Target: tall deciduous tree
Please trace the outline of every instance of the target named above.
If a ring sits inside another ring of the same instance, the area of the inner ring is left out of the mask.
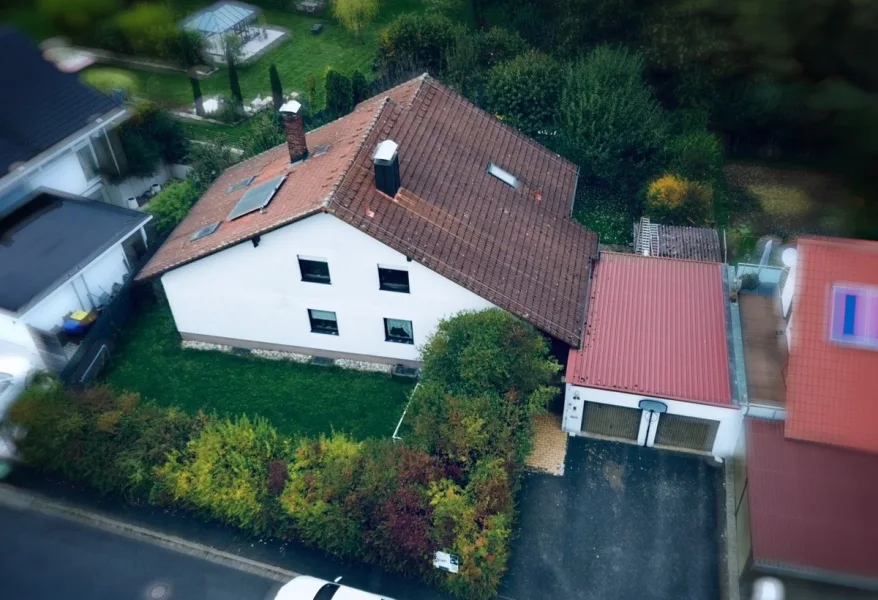
[[[558,101],[561,89],[561,67],[553,58],[541,52],[530,51],[508,61],[500,63],[491,69],[489,73],[487,87],[487,108],[528,135],[534,137],[554,130]]]
[[[273,102],[275,110],[279,111],[283,103],[283,90],[281,81],[275,64],[271,64],[269,70],[269,76]]]
[[[632,190],[642,185],[652,166],[651,161],[656,153],[664,144],[668,127],[666,116],[643,77],[643,61],[640,55],[625,50],[600,46],[569,68],[560,105],[561,142],[567,157],[580,165],[584,176],[612,186]]]
[[[436,75],[444,68],[447,54],[454,42],[454,24],[446,17],[437,13],[420,14],[416,13],[406,13],[398,17],[385,29],[381,32],[379,39],[379,58],[386,67],[399,70],[425,69]]]
[[[361,39],[363,30],[374,20],[377,15],[378,9],[378,0],[333,0],[333,14],[347,30],[354,34],[357,39]]]

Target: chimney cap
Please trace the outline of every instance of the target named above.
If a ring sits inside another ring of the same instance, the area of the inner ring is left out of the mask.
[[[280,107],[279,112],[283,113],[298,114],[302,104],[295,100],[290,100],[284,104]]]
[[[378,144],[373,155],[373,161],[376,163],[385,164],[390,163],[397,154],[398,144],[392,140],[387,139]]]

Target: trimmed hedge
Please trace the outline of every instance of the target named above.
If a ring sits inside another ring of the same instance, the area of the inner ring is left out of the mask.
[[[185,508],[256,534],[298,540],[345,559],[359,560],[420,578],[466,599],[494,598],[507,565],[518,469],[530,439],[529,415],[539,411],[551,396],[548,379],[558,370],[540,333],[500,310],[464,314],[443,322],[425,350],[425,380],[412,402],[415,432],[410,445],[375,439],[356,441],[338,433],[330,437],[292,439],[282,436],[263,418],[222,419],[201,413],[193,416],[142,401],[134,394],[115,395],[105,386],[77,392],[50,381],[34,385],[11,411],[11,418],[30,430],[20,450],[29,464],[137,502]],[[438,549],[460,557],[459,574],[436,571],[431,562]],[[449,419],[448,428],[433,428],[441,418]],[[466,368],[470,360],[481,367],[478,372]]]
[[[149,202],[143,210],[154,216],[156,223],[156,230],[161,234],[172,229],[183,220],[199,198],[199,192],[196,186],[189,180],[175,182],[166,186],[153,198]]]

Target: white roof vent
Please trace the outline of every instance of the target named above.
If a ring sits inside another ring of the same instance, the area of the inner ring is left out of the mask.
[[[493,163],[489,163],[487,172],[491,175],[502,181],[508,185],[516,189],[519,187],[519,180],[513,175]]]
[[[373,161],[385,164],[390,163],[397,153],[398,148],[398,144],[392,140],[387,140],[381,141],[378,145],[373,156]]]

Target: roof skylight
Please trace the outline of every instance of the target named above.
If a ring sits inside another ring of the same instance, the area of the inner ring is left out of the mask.
[[[255,211],[265,208],[269,203],[285,179],[285,175],[268,181],[257,186],[247,191],[228,215],[227,220],[230,221]]]
[[[202,238],[210,235],[214,233],[220,226],[220,222],[216,222],[199,229],[191,236],[190,241],[195,241]]]
[[[515,176],[493,163],[489,163],[487,170],[488,173],[510,186],[516,189],[520,186],[519,180]]]
[[[255,180],[255,176],[251,176],[237,182],[233,184],[228,188],[227,193],[231,193],[247,187]]]

